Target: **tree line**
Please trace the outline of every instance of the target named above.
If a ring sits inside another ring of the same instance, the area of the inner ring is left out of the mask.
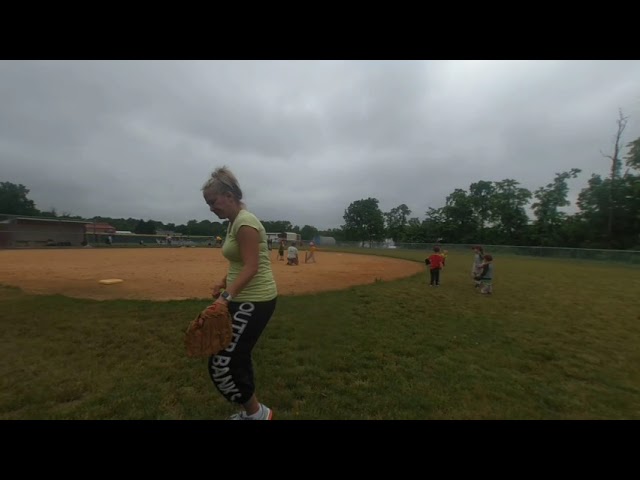
[[[351,203],[345,212],[343,230],[345,240],[376,241],[391,237],[395,242],[418,243],[444,242],[449,243],[476,243],[500,245],[520,245],[626,249],[640,249],[640,137],[624,146],[621,139],[628,120],[620,111],[612,154],[603,156],[609,163],[609,174],[604,178],[600,175],[592,174],[577,198],[578,211],[571,216],[560,209],[570,205],[567,196],[569,191],[568,180],[577,178],[581,171],[578,167],[557,174],[549,183],[533,191],[524,188],[517,180],[508,178],[499,181],[479,180],[465,189],[457,188],[447,196],[443,208],[428,208],[423,220],[410,216],[412,212],[404,203],[386,212],[380,211],[377,198],[362,199]],[[526,210],[529,205],[534,217],[529,219]]]
[[[378,199],[371,197],[354,201],[346,209],[343,216],[344,224],[337,228],[321,230],[309,225],[300,227],[285,220],[263,221],[266,231],[275,233],[286,232],[300,233],[303,240],[312,240],[316,235],[329,236],[342,240],[377,242],[387,239],[402,243],[475,243],[499,245],[521,245],[627,249],[640,249],[640,137],[624,146],[622,139],[628,118],[619,113],[612,154],[603,156],[610,165],[608,176],[592,174],[578,196],[576,213],[570,215],[560,210],[570,204],[567,198],[569,190],[568,181],[576,178],[583,172],[578,168],[556,173],[549,183],[533,191],[524,188],[517,180],[509,178],[497,181],[479,180],[469,185],[468,189],[457,188],[446,197],[444,207],[427,209],[423,219],[413,216],[405,203],[385,212],[380,211]],[[225,236],[228,222],[193,219],[182,225],[151,220],[98,217],[87,219],[66,212],[58,213],[55,208],[41,212],[28,197],[29,190],[23,185],[0,181],[0,214],[24,215],[95,221],[109,223],[118,230],[131,231],[138,234],[155,234],[159,231],[170,231],[189,236]],[[533,218],[528,218],[526,207],[531,207]]]
[[[54,208],[47,210],[39,210],[32,199],[28,199],[29,190],[25,185],[8,182],[0,182],[0,214],[11,215],[34,216],[48,218],[57,218],[63,220],[75,220],[109,224],[119,231],[130,231],[137,234],[148,234],[152,235],[162,231],[168,231],[190,236],[224,236],[227,229],[227,221],[222,222],[206,220],[190,220],[184,224],[164,223],[160,221],[131,218],[116,218],[97,216],[90,218],[86,218],[67,212],[59,212]],[[299,233],[304,240],[311,240],[317,235],[333,235],[333,230],[321,231],[311,225],[298,226],[284,220],[276,220],[274,221],[262,221],[266,230],[273,233],[290,232]]]

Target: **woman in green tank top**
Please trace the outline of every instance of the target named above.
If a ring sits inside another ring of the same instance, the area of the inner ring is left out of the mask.
[[[212,294],[220,302],[227,304],[233,320],[233,339],[228,348],[209,358],[208,367],[210,376],[217,389],[228,401],[242,405],[245,410],[230,417],[235,420],[272,420],[272,410],[257,400],[255,389],[251,352],[275,310],[277,295],[277,289],[271,268],[266,231],[258,218],[247,210],[242,200],[243,195],[236,177],[226,166],[215,170],[202,189],[204,198],[211,211],[221,219],[229,219],[228,231],[221,252],[229,262],[228,271],[219,282],[214,284]]]

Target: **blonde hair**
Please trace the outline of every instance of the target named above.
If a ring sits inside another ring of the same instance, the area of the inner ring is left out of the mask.
[[[242,202],[243,194],[236,177],[226,165],[221,167],[217,168],[212,172],[210,178],[205,183],[202,188],[202,191],[210,191],[215,195],[220,195],[228,192],[244,207],[244,203]]]

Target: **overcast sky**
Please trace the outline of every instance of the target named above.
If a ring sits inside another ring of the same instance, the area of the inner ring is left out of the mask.
[[[227,164],[239,179],[248,208],[264,220],[288,220],[301,227],[307,223],[321,229],[341,226],[345,210],[352,201],[375,196],[384,212],[404,202],[422,220],[428,207],[440,207],[455,188],[467,189],[474,181],[513,178],[532,191],[552,181],[555,173],[577,167],[584,172],[571,183],[573,200],[592,173],[606,174],[609,165],[600,152],[611,154],[619,107],[630,117],[624,139],[626,143],[640,137],[640,61],[27,61],[0,61],[0,180],[26,185],[38,208],[84,216],[133,217],[180,224],[192,219],[217,219],[203,202],[200,189],[214,167]]]

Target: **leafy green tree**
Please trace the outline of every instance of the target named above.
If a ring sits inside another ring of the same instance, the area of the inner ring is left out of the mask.
[[[445,216],[443,208],[436,209],[431,207],[428,210],[425,214],[425,220],[422,225],[424,242],[437,242],[440,238],[444,239],[447,234],[447,220]]]
[[[621,142],[622,136],[627,124],[628,118],[623,115],[621,110],[617,122],[617,130],[614,139],[613,155],[603,155],[611,160],[611,164],[609,180],[608,213],[607,234],[609,242],[609,246],[613,247],[614,237],[613,230],[614,216],[616,209],[616,197],[618,196],[616,190],[619,185],[617,181],[620,177],[622,162],[620,158],[621,150]]]
[[[492,211],[492,198],[495,193],[495,189],[493,182],[481,180],[470,185],[469,192],[469,196],[475,219],[476,224],[478,229],[475,243],[485,243],[485,230],[491,217]]]
[[[411,213],[411,211],[406,204],[402,204],[390,210],[390,212],[383,213],[386,225],[386,233],[387,237],[392,238],[394,242],[403,241],[406,232],[407,224],[407,218]]]
[[[557,245],[560,233],[567,216],[564,212],[559,211],[559,208],[570,205],[567,197],[569,189],[567,181],[571,178],[576,178],[581,170],[573,167],[570,171],[566,172],[557,173],[553,182],[541,187],[535,191],[534,196],[537,200],[531,205],[536,219],[534,226],[540,245]]]
[[[528,219],[525,208],[532,196],[531,192],[527,189],[519,186],[521,184],[513,179],[504,179],[494,183],[495,190],[492,196],[491,203],[491,233],[489,243],[502,244],[510,244],[519,245],[524,243],[527,239],[526,233],[527,229]]]
[[[302,229],[300,231],[301,237],[303,240],[310,241],[318,234],[318,230],[314,227],[309,225],[304,225]]]
[[[424,243],[428,242],[427,234],[426,233],[425,222],[421,222],[418,217],[413,217],[408,220],[404,233],[403,237],[402,242],[411,243]]]
[[[385,231],[384,226],[384,217],[378,205],[378,200],[372,197],[352,202],[346,210],[343,217],[345,221],[343,228],[348,239],[362,241],[366,240],[370,241],[379,241],[383,239]]]
[[[264,227],[266,231],[270,233],[274,233],[293,232],[294,228],[290,221],[278,220],[276,221],[262,221]]]
[[[150,234],[152,235],[156,233],[156,227],[155,223],[151,220],[148,221],[140,220],[134,230],[134,233],[139,234]]]
[[[27,197],[30,192],[31,191],[21,184],[16,184],[9,182],[0,182],[0,214],[19,215],[38,215],[39,211],[32,200]]]
[[[474,216],[472,199],[465,190],[457,188],[446,199],[446,204],[442,209],[442,213],[444,217],[444,230],[441,237],[447,242],[464,243],[473,242],[476,235],[478,225]]]
[[[628,144],[629,150],[628,154],[625,158],[626,162],[626,166],[632,169],[640,170],[640,136],[639,138]]]
[[[625,175],[615,181],[615,188],[611,189],[611,178],[606,178],[593,174],[589,180],[587,186],[580,192],[577,203],[580,210],[577,216],[585,226],[583,230],[584,237],[581,246],[596,248],[612,248],[623,249],[640,247],[640,177],[628,171]],[[615,207],[613,212],[615,220],[609,231],[609,224],[610,212],[609,207],[612,202]]]
[[[56,218],[57,216],[57,211],[55,207],[50,207],[52,208],[48,211],[40,211],[38,215],[42,217],[49,218]]]

